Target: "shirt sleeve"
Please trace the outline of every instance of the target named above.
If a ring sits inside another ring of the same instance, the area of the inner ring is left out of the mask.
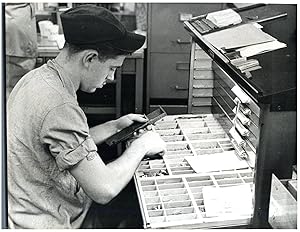
[[[58,166],[60,170],[70,169],[69,168],[75,165],[87,156],[92,152],[96,152],[97,148],[93,140],[89,134],[89,128],[87,122],[86,116],[79,106],[71,103],[66,103],[52,109],[45,117],[41,127],[41,142],[47,146],[50,152],[55,158]]]

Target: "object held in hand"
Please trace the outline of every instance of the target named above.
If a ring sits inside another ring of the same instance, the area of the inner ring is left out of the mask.
[[[148,120],[147,122],[143,123],[138,122],[134,122],[131,126],[127,127],[110,137],[105,141],[106,144],[110,146],[117,144],[123,141],[125,141],[132,137],[135,133],[139,133],[137,132],[142,129],[146,129],[149,125],[154,124],[154,123],[162,118],[167,115],[166,113],[160,105],[159,108],[152,112],[145,116]]]

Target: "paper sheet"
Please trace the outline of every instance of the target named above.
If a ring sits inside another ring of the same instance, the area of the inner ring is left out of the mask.
[[[276,50],[282,48],[286,47],[286,44],[278,41],[274,41],[249,46],[239,49],[236,50],[239,51],[241,56],[244,57],[250,57],[255,55],[260,54],[267,52]]]
[[[241,159],[237,157],[234,150],[230,151],[226,151],[222,153],[218,153],[205,155],[191,156],[186,156],[185,158],[190,165],[196,173],[203,173],[216,171],[227,170],[240,169],[247,168],[249,167],[246,161]]]
[[[243,184],[241,185],[225,187],[216,188],[218,187],[207,186],[203,187],[203,192],[204,204],[207,217],[211,217],[220,216],[220,215],[225,216],[229,214],[242,215],[251,215],[253,210],[251,186],[248,184]]]
[[[264,32],[263,31],[252,24],[244,24],[239,26],[238,26],[211,33],[203,36],[206,40],[218,49],[224,48],[226,49],[230,49],[239,48],[251,45],[263,43],[273,41],[277,40],[276,39],[270,35]]]

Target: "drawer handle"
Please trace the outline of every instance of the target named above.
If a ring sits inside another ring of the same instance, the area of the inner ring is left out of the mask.
[[[179,44],[189,44],[192,42],[190,41],[183,41],[180,39],[178,39],[175,41]]]
[[[186,87],[181,87],[177,85],[175,87],[176,90],[185,91],[189,89]]]
[[[185,62],[180,61],[176,62],[176,70],[189,70],[189,67],[190,63],[189,62]]]

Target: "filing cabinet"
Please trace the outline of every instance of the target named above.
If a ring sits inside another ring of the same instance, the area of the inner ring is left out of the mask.
[[[156,104],[162,105],[168,114],[187,113],[187,109],[189,78],[190,51],[191,49],[191,38],[186,32],[183,26],[183,21],[189,19],[190,17],[204,13],[220,10],[227,4],[215,3],[152,3],[148,4],[147,59],[147,79],[146,108],[148,111]],[[200,69],[205,69],[207,63],[199,59],[196,63]],[[208,71],[207,75],[211,75]]]

